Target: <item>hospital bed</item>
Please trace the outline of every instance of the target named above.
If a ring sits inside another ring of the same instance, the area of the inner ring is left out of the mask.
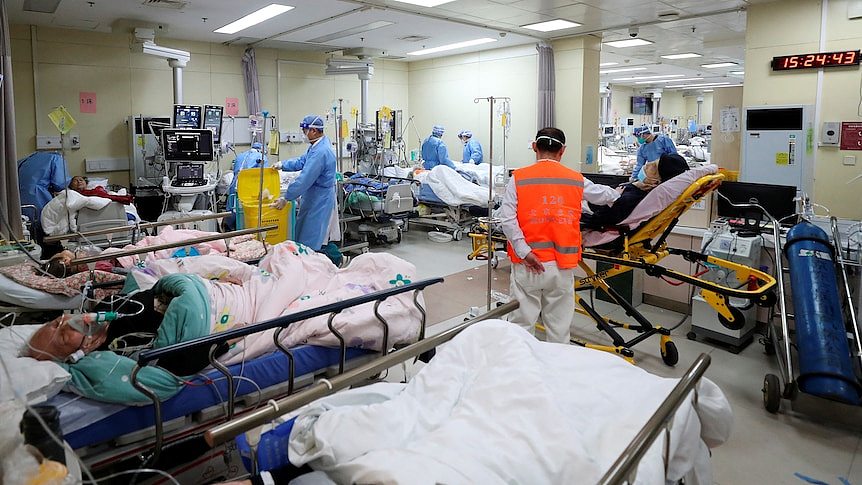
[[[419,183],[405,178],[386,176],[373,177],[354,175],[344,181],[342,186],[343,213],[359,217],[350,219],[345,230],[349,233],[357,233],[365,242],[370,237],[385,243],[400,243],[405,220],[414,209],[415,201],[413,187]]]
[[[478,173],[466,164],[457,164],[461,167],[458,172],[459,177],[470,176],[469,183],[455,176],[453,181],[441,177],[440,182],[446,181],[445,188],[455,195],[455,200],[462,200],[460,204],[449,204],[435,192],[432,185],[423,179],[416,195],[422,209],[428,212],[420,212],[408,222],[425,226],[452,233],[454,241],[460,240],[465,233],[469,233],[472,227],[476,222],[478,217],[488,216],[488,183],[489,178],[482,179]],[[447,171],[438,175],[451,174],[445,167],[438,168],[433,169]],[[461,187],[454,182],[466,183],[468,188]],[[457,189],[462,189],[466,192],[458,193]],[[472,170],[463,170],[465,166]]]
[[[425,310],[419,299],[420,290],[444,280],[437,278],[410,283],[384,290],[166,347],[142,352],[136,357],[137,364],[129,377],[130,383],[151,401],[150,405],[129,407],[100,402],[63,393],[48,402],[59,407],[61,424],[66,440],[97,476],[106,476],[117,471],[153,467],[171,472],[183,483],[208,483],[216,479],[236,476],[239,461],[234,448],[229,446],[210,452],[203,443],[201,432],[216,423],[249,413],[267,401],[287,395],[323,376],[339,375],[381,353],[352,347],[332,325],[335,315],[361,305],[372,304],[375,315],[383,328],[383,356],[389,352],[388,325],[377,309],[388,298],[412,292],[413,303],[421,315],[418,325],[420,339],[424,338],[426,325]],[[270,329],[278,329],[274,337],[276,351],[229,367],[223,366],[210,355],[212,370],[187,381],[179,393],[163,402],[136,379],[139,371],[147,365],[157,365],[158,359],[187,353],[191,349],[214,348],[220,344]],[[304,344],[287,350],[279,343],[279,333],[291,324],[325,315],[329,315],[330,330],[341,342],[335,349]]]
[[[727,436],[730,426],[730,409],[724,398],[714,399],[698,395],[702,388],[700,381],[710,363],[710,357],[702,353],[675,384],[665,382],[663,389],[669,390],[664,398],[654,395],[650,404],[637,415],[644,420],[634,419],[629,414],[626,422],[634,426],[625,431],[626,440],[622,441],[611,432],[600,432],[595,436],[596,442],[580,443],[570,443],[566,450],[555,449],[548,457],[535,450],[533,455],[512,454],[510,449],[485,449],[484,453],[509,457],[515,460],[501,465],[501,461],[494,461],[495,466],[482,466],[445,459],[445,447],[437,448],[433,455],[428,458],[409,444],[407,454],[418,456],[417,463],[436,462],[435,470],[450,468],[459,473],[459,466],[466,466],[460,479],[467,483],[475,481],[477,473],[493,470],[501,475],[510,477],[510,482],[516,482],[510,467],[547,466],[551,469],[555,466],[542,464],[559,458],[561,453],[569,454],[581,445],[590,450],[601,448],[617,452],[598,463],[598,483],[609,484],[634,483],[639,472],[645,470],[654,478],[657,473],[668,479],[678,480],[677,476],[702,464],[701,459],[709,460],[705,445],[699,454],[690,452],[683,443],[690,443],[694,440],[709,440],[708,435],[721,427],[722,429],[711,436],[723,435],[710,445],[720,444]],[[455,345],[455,338],[468,331],[480,321],[501,316],[517,308],[518,302],[514,301],[503,305],[476,319],[470,320],[451,329],[413,344],[374,361],[362,365],[344,374],[316,384],[303,391],[279,400],[270,402],[259,410],[217,426],[204,433],[209,446],[218,446],[231,442],[235,439],[243,456],[245,465],[254,473],[271,469],[274,463],[285,464],[285,456],[273,456],[281,452],[291,455],[292,462],[299,453],[304,443],[315,442],[314,448],[326,456],[333,443],[318,435],[308,436],[309,428],[305,425],[299,433],[294,429],[297,425],[294,412],[311,404],[310,413],[305,416],[316,416],[319,408],[323,413],[317,422],[330,410],[336,413],[326,427],[332,429],[343,427],[353,430],[355,426],[349,420],[352,416],[360,420],[366,413],[381,417],[373,411],[376,405],[385,401],[376,399],[367,405],[357,399],[355,391],[350,394],[342,394],[342,404],[336,401],[316,407],[318,401],[364,381],[368,378],[438,347],[451,341],[448,345]],[[392,428],[392,434],[386,436],[384,443],[366,445],[373,450],[357,457],[339,454],[341,449],[332,452],[337,463],[346,462],[348,467],[356,467],[364,470],[370,466],[368,456],[378,453],[378,460],[373,465],[378,467],[377,471],[400,468],[397,458],[388,459],[391,448],[404,449],[395,444],[401,437],[402,428],[395,424],[387,427],[387,422],[363,423],[371,435],[374,429],[387,430]],[[496,435],[501,445],[508,441],[513,448],[520,446],[518,442],[531,439],[542,439],[541,432],[533,427],[522,429],[522,434],[508,429],[501,433],[480,427],[476,430],[468,429],[462,431],[468,447],[488,435]],[[261,448],[249,443],[249,436],[258,436],[258,427],[267,425],[275,419],[281,419],[274,432],[284,437],[285,442],[278,446],[270,445],[263,451],[265,440],[272,438],[266,434],[260,438]],[[587,421],[594,419],[613,420],[612,414],[603,408],[596,406],[580,409],[561,409],[560,411]],[[510,389],[505,382],[493,383],[486,382],[482,389],[489,393],[499,392],[506,395],[487,395],[487,401],[499,400],[504,401],[514,397],[509,394]],[[451,420],[460,427],[470,427],[472,421],[465,418],[463,409],[443,420]],[[523,413],[538,412],[529,406],[530,399],[528,393],[511,401],[511,406],[526,406]],[[530,338],[528,334],[504,322],[487,322],[493,326],[487,330],[491,333],[509,328]],[[584,349],[580,358],[584,357],[602,359],[602,354]],[[691,411],[697,407],[701,396],[700,406],[714,406],[709,412]],[[381,476],[373,471],[365,475],[367,481],[373,482]],[[384,395],[387,391],[381,387],[378,392],[369,389],[367,395]],[[644,403],[629,401],[629,408],[643,408]],[[340,412],[349,409],[351,405],[360,406],[354,414]],[[288,449],[286,441],[288,435],[297,438]],[[449,426],[449,432],[437,427],[431,434],[452,432]],[[295,471],[296,475],[312,471],[306,467]],[[521,419],[508,423],[517,430]],[[392,393],[409,392],[408,388],[400,388]],[[588,389],[584,388],[575,392],[590,394]],[[649,462],[644,468],[639,467],[643,459]],[[712,431],[704,432],[701,428],[702,423]],[[612,381],[615,374],[611,373],[604,377]],[[392,421],[400,422],[398,415],[392,415]],[[434,359],[444,358],[444,353],[439,353]],[[476,408],[474,413],[481,414],[484,409]],[[691,422],[695,419],[701,422],[694,427]],[[455,353],[459,355],[464,348],[459,347]],[[449,406],[448,401],[443,401],[440,406]],[[569,463],[566,468],[577,473]],[[548,386],[548,392],[555,392],[552,386]],[[345,477],[339,476],[335,481],[343,481]],[[644,483],[660,483],[647,479]],[[600,374],[595,381],[604,380]],[[627,410],[613,409],[625,414]],[[346,449],[352,449],[353,444],[348,444]],[[591,466],[594,476],[597,468]],[[555,344],[538,344],[546,346],[555,346]],[[360,444],[363,440],[350,440]],[[423,420],[436,418],[424,416]],[[541,419],[531,415],[529,419]],[[574,361],[568,365],[577,365]],[[547,430],[549,436],[553,430]],[[470,475],[472,480],[464,478]],[[305,417],[306,423],[311,418]],[[429,435],[429,439],[437,438]]]

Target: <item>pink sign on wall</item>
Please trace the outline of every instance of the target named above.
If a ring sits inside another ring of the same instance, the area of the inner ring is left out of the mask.
[[[225,114],[232,116],[238,116],[239,112],[239,107],[238,98],[226,98],[225,103]]]
[[[80,112],[83,113],[96,113],[97,111],[96,92],[79,92]]]

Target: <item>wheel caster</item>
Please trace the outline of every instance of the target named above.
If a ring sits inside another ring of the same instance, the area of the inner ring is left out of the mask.
[[[459,241],[462,239],[463,235],[462,231],[458,230],[457,230],[453,232],[453,240],[455,241]]]
[[[686,338],[689,340],[696,341],[697,339],[697,335],[695,332],[691,331],[690,331],[686,334]]]
[[[735,307],[728,305],[728,309],[733,317],[733,321],[728,320],[722,315],[718,313],[718,318],[721,324],[726,328],[732,330],[739,330],[743,328],[745,324],[745,318],[741,311]]]
[[[669,366],[674,366],[678,363],[679,357],[678,351],[674,342],[669,341],[665,343],[663,351],[661,352],[661,356],[664,363]]]
[[[781,391],[779,378],[773,374],[767,374],[764,379],[762,391],[763,395],[763,403],[766,410],[771,414],[775,414],[779,411],[781,400]]]
[[[491,261],[491,267],[496,270],[499,264],[499,258],[498,258],[495,256],[494,256]]]

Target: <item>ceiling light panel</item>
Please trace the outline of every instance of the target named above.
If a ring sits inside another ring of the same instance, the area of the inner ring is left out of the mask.
[[[605,42],[604,45],[607,45],[611,47],[620,48],[632,47],[648,45],[654,42],[643,39],[637,39],[629,39],[609,42]]]
[[[644,67],[632,67],[630,68],[624,68],[605,70],[600,71],[600,74],[610,74],[623,72],[638,71],[646,70],[648,68]]]
[[[703,78],[686,78],[682,79],[666,79],[647,81],[639,81],[634,84],[650,84],[670,82],[674,82],[697,81],[701,81]]]
[[[55,13],[60,3],[60,0],[24,0],[23,5],[23,11],[43,13]]]
[[[407,55],[416,56],[426,55],[446,51],[479,45],[498,41],[497,39],[489,38],[480,38],[473,40],[450,44],[441,46],[419,50],[407,53]]]
[[[599,64],[600,67],[604,67],[616,65],[620,64],[617,62],[605,62]]]
[[[455,0],[394,0],[401,3],[406,3],[419,6],[428,7],[433,7],[454,1]]]
[[[673,78],[684,77],[686,74],[673,74],[671,75],[662,75],[640,76],[636,76],[624,78],[618,78],[612,80],[614,81],[631,81],[653,79]]]
[[[666,87],[672,89],[675,88],[689,88],[706,87],[719,86],[730,85],[730,82],[718,82],[716,83],[710,83],[690,84],[670,86]]]
[[[522,28],[545,32],[568,29],[582,26],[581,24],[560,19],[555,19],[555,20],[531,24],[522,26]]]
[[[218,29],[214,31],[215,33],[230,34],[234,34],[282,14],[295,8],[292,6],[277,4],[271,4],[266,6]]]
[[[721,63],[717,63],[707,64],[701,65],[701,67],[709,69],[727,67],[731,67],[736,66],[739,64],[732,62],[723,62]]]
[[[673,60],[693,58],[702,57],[702,54],[690,53],[682,53],[680,54],[661,55],[660,57],[667,59]]]
[[[734,75],[744,75],[744,71],[730,71],[729,74]]]
[[[395,22],[387,21],[377,21],[358,26],[311,39],[307,42],[324,43],[334,40],[374,30],[391,25],[395,25]]]

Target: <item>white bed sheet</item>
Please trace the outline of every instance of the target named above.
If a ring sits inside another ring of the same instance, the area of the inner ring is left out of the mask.
[[[290,461],[295,465],[309,464],[314,470],[324,471],[337,483],[459,484],[464,483],[502,484],[513,483],[596,483],[644,424],[678,381],[654,376],[613,355],[581,347],[540,342],[518,326],[497,319],[474,325],[440,349],[436,357],[407,384],[382,383],[340,393],[312,404],[298,416],[290,437]],[[671,431],[669,469],[666,477],[663,459],[664,439],[663,435],[646,454],[639,467],[636,484],[661,484],[687,476],[687,483],[712,483],[708,448],[726,441],[733,417],[728,403],[716,385],[705,379],[700,384],[698,405],[690,398],[683,402],[675,417]]]

